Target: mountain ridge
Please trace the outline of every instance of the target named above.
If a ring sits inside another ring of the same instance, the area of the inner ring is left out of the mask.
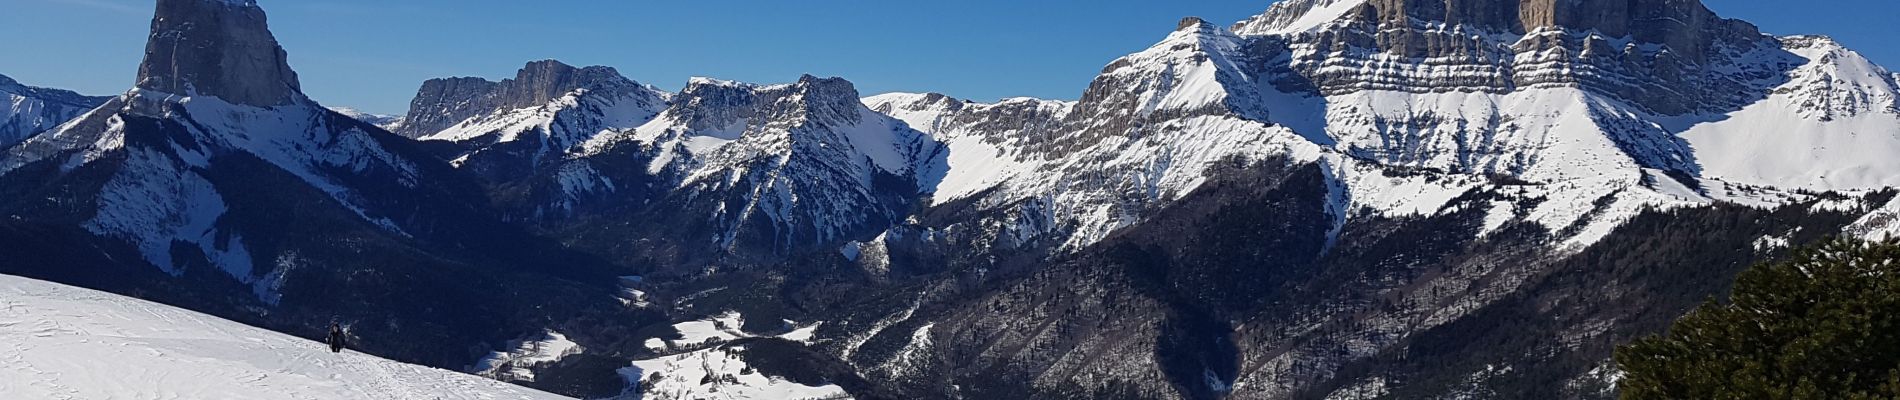
[[[0,74],[0,101],[5,107],[0,109],[0,149],[6,148],[72,119],[105,103],[110,98],[103,96],[86,96],[71,91],[27,86]]]
[[[1866,237],[1893,231],[1900,148],[1900,90],[1895,74],[1825,37],[1771,37],[1689,0],[1633,0],[1595,9],[1567,0],[1288,0],[1229,27],[1186,17],[1155,44],[1107,63],[1076,101],[1015,98],[980,104],[935,93],[864,95],[849,80],[805,75],[790,83],[756,84],[694,77],[676,94],[637,83],[611,68],[531,61],[511,79],[447,78],[424,82],[398,135],[305,99],[251,0],[162,0],[152,44],[208,43],[228,50],[152,51],[137,88],[0,158],[0,236],[86,238],[45,258],[97,252],[141,268],[140,274],[88,284],[146,291],[289,330],[308,329],[321,292],[350,292],[351,319],[406,321],[370,334],[393,343],[375,350],[440,366],[559,337],[561,357],[512,365],[509,375],[595,397],[643,379],[605,373],[638,361],[711,355],[717,343],[679,343],[710,324],[731,337],[802,335],[746,362],[808,372],[870,397],[1243,398],[1507,397],[1604,398],[1615,395],[1606,344],[1655,330],[1704,298],[1719,296],[1738,269],[1836,231]],[[167,19],[166,7],[214,10],[218,20]],[[207,63],[231,57],[268,68],[235,73]],[[419,332],[453,336],[421,345],[401,339]],[[1,261],[0,270],[61,274]],[[669,380],[669,391],[694,392],[690,381]]]
[[[460,367],[468,346],[502,338],[535,323],[511,320],[560,297],[565,311],[614,309],[608,263],[566,249],[492,216],[492,206],[480,185],[406,139],[327,109],[302,94],[263,22],[263,10],[250,1],[162,0],[154,18],[152,48],[167,48],[174,43],[229,46],[153,51],[140,73],[139,86],[79,118],[10,148],[0,162],[0,209],[28,231],[49,231],[53,237],[74,238],[47,254],[91,249],[106,256],[48,268],[29,255],[0,262],[0,271],[27,276],[70,276],[60,270],[86,271],[65,283],[129,289],[149,298],[216,313],[227,318],[290,332],[318,331],[329,320],[392,321],[364,327],[365,349],[391,358],[441,367]],[[273,64],[261,71],[231,71],[218,63],[233,57]],[[409,342],[398,338],[421,333],[441,340]],[[448,287],[426,287],[426,283],[456,281]]]

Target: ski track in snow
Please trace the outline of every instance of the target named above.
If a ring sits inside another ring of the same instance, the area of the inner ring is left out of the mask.
[[[163,305],[115,295],[0,274],[0,344],[0,397],[11,399],[377,399],[451,399],[462,400],[517,399],[563,399],[558,396],[470,375],[390,361],[354,352],[332,353],[322,344]]]

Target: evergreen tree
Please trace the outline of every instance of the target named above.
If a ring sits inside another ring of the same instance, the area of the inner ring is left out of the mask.
[[[1848,240],[1830,240],[1795,252],[1789,260],[1756,266],[1738,276],[1729,305],[1710,301],[1677,322],[1666,335],[1642,339],[1616,350],[1615,358],[1626,375],[1621,384],[1624,399],[1900,399],[1900,242],[1871,243]]]

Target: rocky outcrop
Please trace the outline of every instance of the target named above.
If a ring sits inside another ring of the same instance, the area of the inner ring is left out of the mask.
[[[641,85],[622,76],[614,68],[599,66],[578,68],[553,60],[543,60],[529,63],[518,72],[515,78],[495,82],[479,78],[465,77],[434,79],[424,82],[412,103],[404,125],[395,132],[408,137],[419,137],[431,135],[473,118],[526,108],[539,107],[579,89],[588,89],[592,91],[621,91],[641,89]]]
[[[288,105],[303,97],[297,75],[287,64],[285,53],[269,30],[265,14],[254,0],[163,0],[158,2],[144,61],[141,65],[137,88],[174,94],[215,96],[231,103],[262,107]]]

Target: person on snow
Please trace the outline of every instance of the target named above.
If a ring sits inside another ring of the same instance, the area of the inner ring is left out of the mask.
[[[340,353],[345,346],[344,332],[338,323],[333,323],[327,338],[327,342],[334,353]]]

